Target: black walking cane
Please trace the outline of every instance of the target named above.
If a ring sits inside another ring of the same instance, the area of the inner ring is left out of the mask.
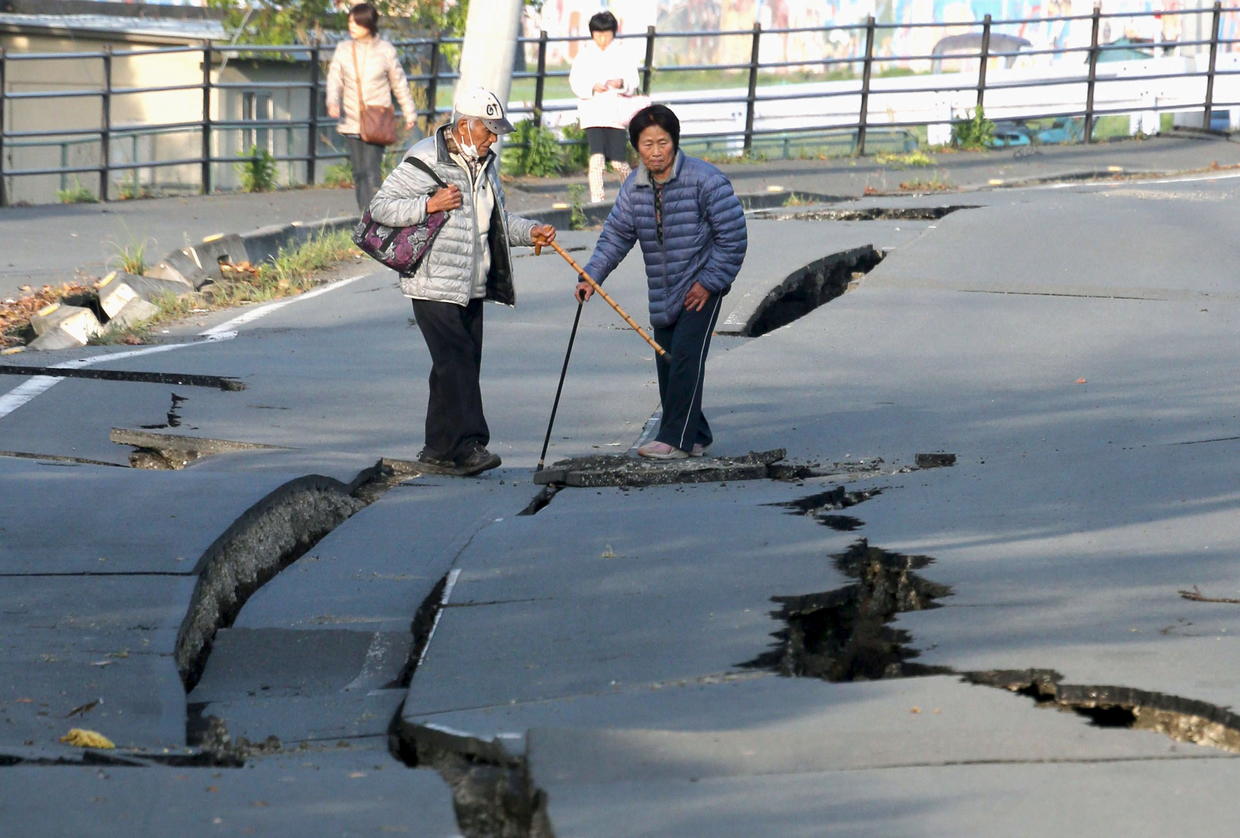
[[[573,323],[560,377],[555,396],[547,430],[539,460],[536,469],[536,473],[544,469],[544,463],[549,444],[550,437],[567,371],[572,350],[576,335],[584,301],[579,298],[577,311]]]

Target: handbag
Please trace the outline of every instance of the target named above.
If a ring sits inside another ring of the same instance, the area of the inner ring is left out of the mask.
[[[406,227],[389,227],[374,220],[368,208],[362,216],[352,235],[352,240],[364,253],[404,276],[413,274],[449,217],[447,211],[430,212],[422,223]],[[426,172],[443,189],[448,185],[423,161],[411,155],[403,161],[412,164]]]
[[[359,137],[364,142],[385,146],[396,142],[396,122],[394,109],[391,105],[383,106],[365,104],[362,95],[362,79],[358,62],[356,41],[354,41],[352,52],[355,69],[355,84],[357,93],[358,105]]]

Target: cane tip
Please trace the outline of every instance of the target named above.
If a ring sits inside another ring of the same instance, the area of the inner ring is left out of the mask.
[[[534,252],[535,256],[541,256],[542,245],[534,245]]]

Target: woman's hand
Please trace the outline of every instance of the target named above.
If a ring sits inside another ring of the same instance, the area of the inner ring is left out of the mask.
[[[459,188],[453,184],[436,191],[427,201],[426,208],[427,214],[435,212],[453,210],[461,207],[463,203]]]
[[[712,294],[699,283],[695,281],[687,292],[684,299],[685,309],[692,311],[702,311],[709,300]]]
[[[329,103],[327,107],[328,116],[332,119],[340,119],[340,109],[339,104]]]
[[[594,286],[583,280],[578,282],[574,294],[575,298],[581,302],[586,302],[594,293]]]
[[[416,115],[410,114],[405,117],[404,123],[407,130],[413,129],[416,124],[417,120]]]
[[[540,225],[534,227],[531,234],[533,243],[536,247],[548,246],[554,242],[556,237],[556,231],[553,225]]]

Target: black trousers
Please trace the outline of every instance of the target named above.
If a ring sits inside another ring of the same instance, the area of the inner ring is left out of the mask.
[[[345,135],[348,142],[349,157],[353,173],[356,199],[361,212],[365,212],[381,184],[381,165],[383,156],[386,150],[384,146],[364,142],[356,135]]]
[[[466,455],[475,444],[487,445],[490,439],[489,429],[484,415],[480,385],[483,338],[483,301],[477,298],[464,307],[455,304],[414,299],[412,304],[416,320],[428,348],[432,361],[429,383],[429,396],[425,422],[425,455],[439,459],[452,460]]]
[[[713,294],[702,311],[683,311],[671,326],[653,329],[655,339],[668,353],[664,356],[655,355],[663,417],[656,440],[686,451],[691,450],[694,444],[711,445],[713,438],[709,425],[701,409],[705,364],[712,333],[720,311],[722,295]]]

